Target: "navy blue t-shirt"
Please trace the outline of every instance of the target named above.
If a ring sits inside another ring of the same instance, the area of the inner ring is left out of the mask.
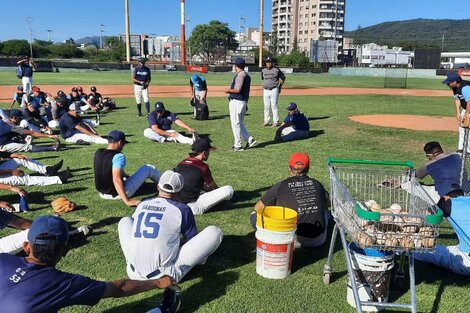
[[[159,129],[161,129],[165,131],[170,130],[171,130],[171,124],[175,122],[178,118],[177,118],[176,114],[173,113],[169,111],[165,111],[165,112],[162,116],[158,117],[157,116],[157,112],[155,111],[149,114],[147,118],[148,119],[149,127],[153,125],[157,125]]]
[[[295,129],[297,130],[301,130],[308,131],[309,129],[309,122],[308,120],[302,112],[298,111],[292,115],[287,115],[283,123],[287,123],[291,122]]]
[[[149,68],[145,66],[142,67],[138,66],[135,69],[134,67],[133,77],[139,81],[148,82],[151,80],[151,73]]]
[[[81,275],[62,272],[54,268],[37,265],[29,263],[23,258],[8,254],[0,254],[0,292],[1,298],[0,313],[23,313],[56,312],[60,309],[68,306],[77,305],[94,305],[98,303],[104,294],[106,287],[106,282],[96,281]]]
[[[75,127],[80,124],[82,119],[80,118],[76,118],[72,116],[69,114],[63,114],[59,120],[59,127],[61,135],[64,139],[66,139],[74,135],[75,134],[80,133]]]
[[[22,76],[25,77],[32,77],[33,75],[33,67],[27,62],[25,62],[21,64],[22,72]]]

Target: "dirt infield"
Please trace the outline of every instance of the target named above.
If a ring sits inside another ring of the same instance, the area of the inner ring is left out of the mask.
[[[353,116],[349,117],[350,120],[361,123],[370,125],[386,127],[410,129],[410,130],[429,131],[458,131],[458,124],[455,117],[436,117],[416,115],[361,115],[359,116]]]
[[[365,95],[369,94],[376,95],[424,96],[451,96],[448,90],[416,90],[396,89],[348,88],[322,87],[320,88],[285,88],[281,91],[283,95]],[[151,97],[163,98],[164,97],[189,97],[189,86],[156,86],[150,86],[150,93]],[[130,98],[134,97],[133,85],[97,85],[98,91],[104,96],[108,96],[114,98]],[[12,97],[16,90],[15,86],[0,86],[0,102],[8,102],[12,101]],[[68,85],[40,85],[41,89],[54,95],[60,90],[69,93],[72,86]],[[211,86],[209,89],[209,96],[225,96],[224,91],[228,88],[223,86]],[[251,91],[251,96],[262,96],[263,90],[261,86],[252,86]],[[83,85],[84,90],[88,91],[90,87],[89,85]]]

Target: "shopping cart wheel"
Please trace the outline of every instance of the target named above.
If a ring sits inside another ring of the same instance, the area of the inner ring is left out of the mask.
[[[323,281],[325,285],[329,285],[330,283],[331,273],[323,273]]]

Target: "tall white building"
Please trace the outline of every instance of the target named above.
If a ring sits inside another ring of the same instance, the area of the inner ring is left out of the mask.
[[[272,29],[274,40],[273,45],[277,40],[278,53],[288,53],[297,47],[297,50],[309,54],[311,40],[337,40],[340,51],[342,48],[342,41],[344,29],[345,4],[346,0],[272,0]]]

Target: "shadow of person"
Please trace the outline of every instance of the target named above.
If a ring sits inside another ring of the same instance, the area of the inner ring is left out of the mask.
[[[309,117],[307,118],[309,122],[310,121],[318,120],[327,119],[331,117],[329,116],[320,116],[318,117]]]
[[[271,145],[280,144],[291,142],[294,141],[298,141],[311,139],[324,134],[326,132],[323,130],[311,130],[313,131],[309,131],[309,136],[304,138],[297,138],[293,140],[287,141],[279,141],[273,140],[259,143],[259,144],[252,148],[250,149],[254,149],[261,148]]]

